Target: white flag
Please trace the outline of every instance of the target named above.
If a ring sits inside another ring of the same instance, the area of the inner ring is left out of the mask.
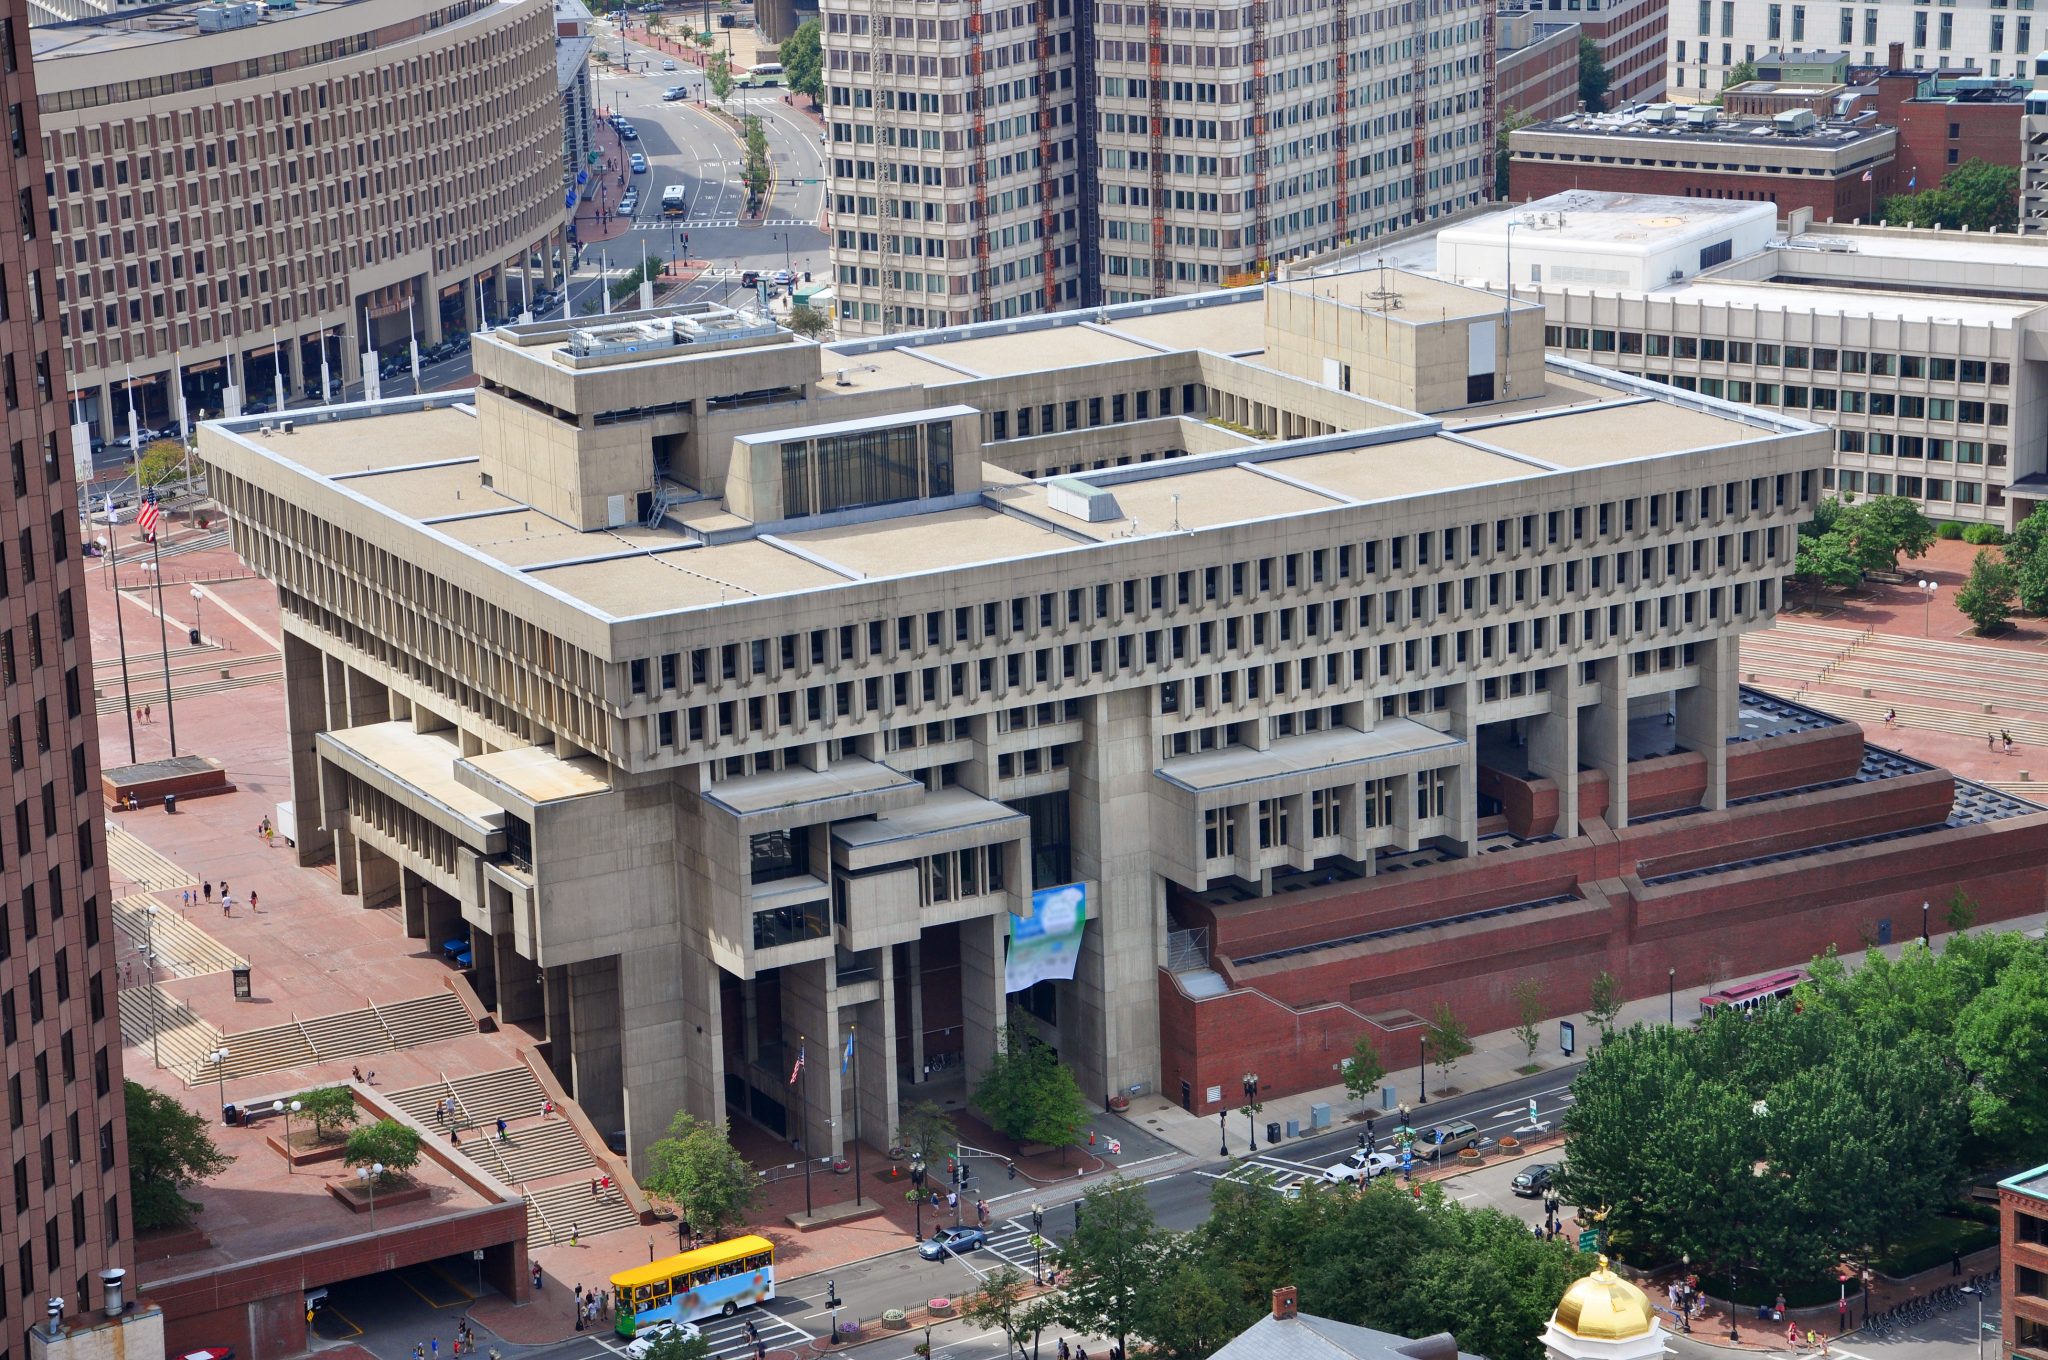
[[[104,510],[109,524],[116,524],[120,523],[118,511],[113,502],[110,493],[104,497]]]

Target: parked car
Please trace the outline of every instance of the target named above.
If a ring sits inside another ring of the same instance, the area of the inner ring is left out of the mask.
[[[649,169],[649,164],[645,156],[641,152],[632,152],[629,158],[629,163],[632,173],[637,174],[647,173]]]
[[[686,1342],[697,1338],[700,1329],[696,1324],[678,1321],[664,1321],[651,1324],[637,1332],[634,1338],[625,1345],[625,1353],[633,1360],[642,1360],[656,1344],[672,1336],[678,1340]]]
[[[636,128],[631,123],[623,122],[618,125],[618,133],[622,139],[628,141],[639,141],[639,134]]]
[[[984,1248],[987,1243],[987,1234],[978,1227],[963,1225],[938,1228],[930,1238],[919,1244],[918,1253],[923,1259],[940,1260],[949,1255],[959,1255]]]
[[[1513,1178],[1511,1185],[1512,1193],[1522,1197],[1535,1197],[1548,1191],[1552,1186],[1557,1169],[1555,1164],[1535,1163],[1528,1166]]]
[[[631,216],[636,213],[639,201],[637,192],[629,190],[620,200],[617,206],[618,213],[622,216]]]
[[[758,285],[761,276],[758,270],[744,270],[740,276],[739,283],[742,288],[754,288]]]
[[[1476,1146],[1481,1140],[1480,1130],[1470,1120],[1456,1120],[1424,1130],[1415,1141],[1415,1152],[1419,1158],[1440,1150],[1441,1156],[1449,1157],[1464,1149]]]
[[[1397,1159],[1388,1153],[1367,1149],[1358,1149],[1349,1154],[1343,1161],[1326,1169],[1322,1177],[1325,1182],[1342,1183],[1371,1179],[1394,1169],[1397,1165]]]

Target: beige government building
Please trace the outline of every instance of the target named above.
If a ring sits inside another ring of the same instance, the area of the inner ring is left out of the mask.
[[[518,306],[523,287],[546,288],[564,237],[564,134],[552,0],[307,0],[293,6],[235,3],[155,5],[139,11],[93,3],[86,16],[30,29],[50,204],[46,220],[22,220],[22,231],[53,236],[64,265],[36,289],[59,317],[74,417],[108,440],[126,434],[130,386],[143,428],[175,427],[180,378],[191,420],[229,410],[228,388],[254,403],[321,394],[323,352],[331,385],[359,379],[362,350],[405,345],[416,319],[422,345]]]
[[[540,1036],[577,1099],[642,1155],[676,1109],[751,1119],[836,1151],[856,1097],[867,1141],[889,1141],[905,1090],[959,1060],[971,1075],[991,1054],[1007,1007],[1054,1044],[1094,1100],[1161,1084],[1160,973],[1185,893],[1275,894],[1306,875],[1368,877],[1479,850],[1481,743],[1517,745],[1516,769],[1604,772],[1609,824],[1626,826],[1635,730],[1705,753],[1707,808],[1727,803],[1727,738],[1737,731],[1736,639],[1769,623],[1829,453],[1822,429],[1542,353],[1542,309],[1418,275],[1368,272],[823,347],[710,305],[503,328],[477,340],[475,391],[203,427],[199,444],[240,553],[281,590],[297,847],[370,903],[402,902],[409,929],[436,942],[470,931],[478,990],[504,1021]],[[856,1031],[859,1085],[833,1078]],[[816,1086],[788,1084],[800,1042]]]

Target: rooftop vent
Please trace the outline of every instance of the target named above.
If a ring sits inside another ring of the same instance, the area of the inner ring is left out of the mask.
[[[1772,121],[1779,132],[1789,134],[1804,134],[1812,132],[1818,124],[1818,119],[1811,109],[1800,108],[1783,111],[1775,115]]]
[[[1049,508],[1086,523],[1105,523],[1123,518],[1118,502],[1110,490],[1073,478],[1055,478],[1047,484]]]

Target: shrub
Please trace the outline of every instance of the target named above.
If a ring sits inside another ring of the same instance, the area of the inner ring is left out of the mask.
[[[395,1120],[383,1119],[372,1125],[356,1128],[348,1137],[344,1152],[344,1164],[351,1168],[380,1165],[384,1168],[379,1183],[389,1184],[417,1164],[420,1156],[420,1135],[416,1130]]]
[[[1966,527],[1961,522],[1949,520],[1940,522],[1937,526],[1937,536],[1944,540],[1961,540],[1964,536]]]
[[[333,1139],[357,1123],[358,1115],[353,1094],[347,1087],[335,1086],[305,1092],[299,1098],[305,1116],[312,1121],[317,1137],[324,1140]]]
[[[2004,543],[2005,535],[1999,527],[1991,524],[1981,523],[1969,525],[1963,530],[1962,537],[1964,542],[1974,545],[1996,545]]]

